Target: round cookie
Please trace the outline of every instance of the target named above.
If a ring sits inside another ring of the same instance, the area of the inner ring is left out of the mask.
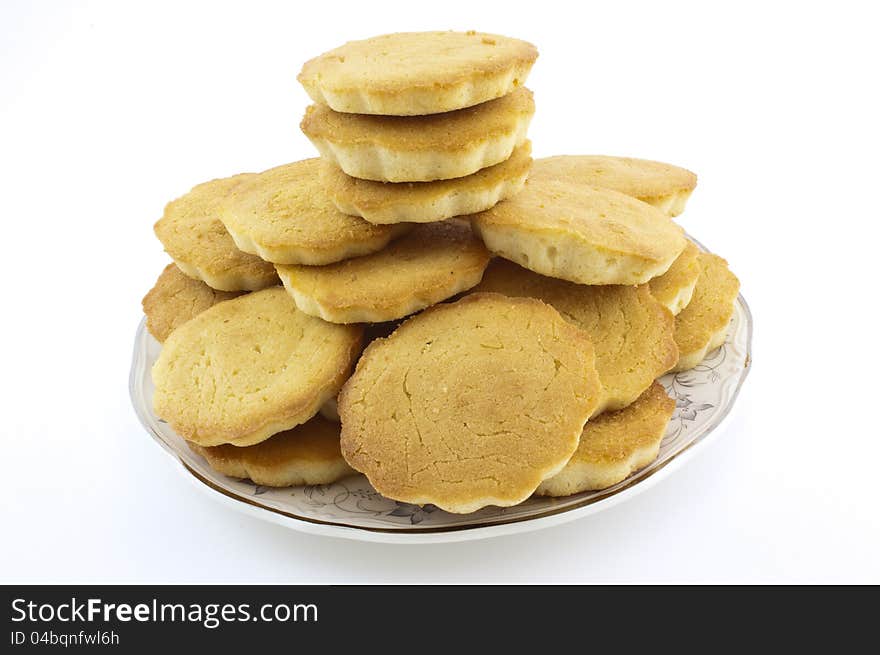
[[[739,281],[729,269],[726,260],[711,253],[700,253],[699,260],[701,271],[690,303],[675,317],[675,337],[680,354],[678,362],[671,371],[681,371],[690,369],[698,365],[711,352],[722,345],[726,338],[734,309],[734,304],[739,291]]]
[[[255,445],[241,447],[229,444],[207,447],[188,442],[191,449],[205,458],[211,468],[226,476],[250,480],[256,484],[274,487],[329,484],[354,473],[342,457],[339,444],[340,425],[317,416],[303,424],[277,434]]]
[[[325,161],[322,166],[322,183],[339,211],[362,217],[373,224],[390,224],[403,222],[426,223],[444,220],[448,218],[476,213],[487,209],[520,191],[528,175],[531,161],[531,143],[527,141],[518,146],[507,160],[461,178],[423,182],[391,183],[360,179],[349,176],[333,163]]]
[[[532,44],[517,39],[472,31],[464,32],[439,31],[389,34],[347,43],[306,62],[297,78],[315,103],[328,105],[337,112],[389,115],[421,115],[452,111],[504,96],[523,85],[539,52]]]
[[[152,370],[155,387],[154,410],[184,439],[206,447],[229,443],[239,446],[252,445],[306,421],[316,414],[323,403],[335,396],[345,381],[360,350],[362,331],[361,327],[334,325],[300,312],[282,287],[273,287],[220,303],[196,316],[170,334]]]
[[[522,87],[506,96],[478,105],[448,113],[423,116],[379,116],[339,113],[324,105],[309,106],[299,126],[325,159],[334,163],[350,176],[370,180],[393,182],[418,182],[463,177],[508,159],[515,148],[523,143],[535,108],[531,91]]]
[[[570,495],[584,491],[605,489],[627,478],[630,474],[643,468],[652,462],[657,456],[670,419],[675,408],[675,401],[668,396],[662,386],[655,382],[634,403],[623,409],[603,415],[589,421],[584,428],[577,450],[561,472],[542,483],[536,491],[536,495],[557,497]]]
[[[175,264],[169,264],[161,273],[154,286],[141,301],[146,318],[147,329],[159,342],[163,342],[174,329],[217,303],[237,297],[242,292],[226,292],[213,289],[201,281],[193,279],[183,274]]]
[[[687,306],[691,299],[701,270],[699,260],[700,250],[689,240],[684,250],[664,274],[650,280],[648,284],[652,294],[659,302],[669,309],[672,314],[676,315]]]
[[[531,174],[522,191],[508,200],[474,216],[472,224],[490,251],[541,274],[582,284],[640,284],[666,272],[687,244],[682,229],[656,208],[616,191],[585,185],[563,177],[543,177],[532,179]]]
[[[408,225],[381,226],[373,225],[360,218],[342,213],[333,205],[319,180],[320,159],[313,158],[284,165],[256,174],[236,189],[223,205],[220,218],[239,248],[276,264],[323,265],[381,250],[394,238],[408,230]]]
[[[697,176],[688,170],[665,163],[634,158],[592,155],[561,155],[536,160],[532,176],[536,179],[547,177],[551,179],[568,178],[579,183],[611,189],[636,198],[654,206],[670,216],[677,216],[683,212],[687,201],[697,184]]]
[[[666,373],[679,359],[674,334],[674,319],[669,311],[654,299],[646,284],[637,287],[617,285],[593,286],[578,285],[562,280],[541,276],[502,259],[496,259],[491,263],[474,292],[495,292],[510,296],[537,298],[557,309],[561,315],[589,335],[595,349],[595,365],[603,388],[600,401],[594,409],[593,415],[622,408],[635,401],[656,378]]]
[[[468,513],[487,505],[510,506],[525,500],[543,480],[560,472],[577,446],[582,427],[598,401],[601,389],[593,362],[593,349],[587,334],[567,322],[551,307],[534,299],[509,298],[496,294],[472,294],[455,303],[436,305],[404,322],[389,338],[374,341],[363,354],[354,373],[339,395],[342,454],[352,467],[364,473],[379,493],[395,500],[418,504],[432,503],[449,512]]]
[[[395,241],[380,252],[325,266],[277,266],[279,276],[301,311],[334,323],[376,323],[402,318],[471,288],[479,282],[490,258],[481,241],[477,239],[466,221],[453,219],[443,222],[418,225],[407,235]]]
[[[231,177],[213,180],[196,186],[187,194],[167,204],[163,216],[154,226],[154,231],[166,251],[185,275],[204,282],[213,288],[224,291],[255,290],[278,284],[278,279],[272,265],[251,254],[240,251],[219,219],[220,208],[230,194],[251,178],[253,174],[242,174]]]

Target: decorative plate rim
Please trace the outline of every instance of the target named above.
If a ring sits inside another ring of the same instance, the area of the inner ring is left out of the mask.
[[[414,543],[462,541],[536,530],[568,522],[611,507],[646,490],[690,459],[697,450],[694,446],[708,443],[711,436],[719,434],[731,413],[744,383],[751,370],[752,356],[753,321],[750,308],[740,293],[736,300],[743,313],[746,333],[743,369],[726,405],[718,415],[713,418],[705,431],[654,469],[639,476],[627,479],[622,486],[599,492],[590,497],[564,507],[546,508],[532,515],[497,519],[490,523],[472,523],[448,526],[393,528],[356,525],[304,516],[261,504],[246,496],[221,488],[188,465],[154,429],[137,400],[136,392],[139,353],[146,329],[146,319],[142,318],[137,328],[129,379],[129,390],[131,402],[141,424],[177,465],[176,470],[186,473],[185,477],[204,493],[241,512],[300,531],[334,537],[391,543]]]

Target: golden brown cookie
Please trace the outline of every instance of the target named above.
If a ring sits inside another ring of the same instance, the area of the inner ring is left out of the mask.
[[[242,292],[226,292],[214,290],[203,282],[191,278],[182,273],[175,264],[169,264],[160,275],[154,286],[141,301],[148,330],[159,342],[163,342],[174,329],[215,304],[239,296]]]
[[[220,218],[239,248],[276,264],[323,265],[381,250],[394,238],[406,232],[411,227],[405,224],[386,226],[373,225],[360,218],[342,213],[334,206],[319,179],[320,160],[313,158],[280,166],[255,175],[235,190],[223,205]]]
[[[690,302],[700,274],[699,249],[689,240],[686,247],[665,273],[650,280],[649,285],[652,295],[675,316]]]
[[[213,288],[226,291],[255,290],[279,284],[273,266],[254,256],[239,250],[219,219],[220,208],[227,198],[243,183],[251,178],[253,174],[242,174],[231,177],[213,180],[196,186],[187,194],[167,204],[163,216],[154,226],[154,231],[167,252],[183,272],[194,279],[201,280]]]
[[[300,425],[274,435],[266,440],[254,445],[241,447],[229,444],[207,447],[188,442],[191,449],[204,457],[210,466],[219,473],[235,478],[248,479],[259,485],[278,487],[305,485],[329,484],[354,473],[341,456],[339,436],[340,425],[317,416]]]
[[[448,113],[425,116],[377,116],[339,113],[322,104],[308,107],[300,127],[326,160],[334,163],[350,176],[370,180],[393,182],[418,182],[463,177],[508,159],[516,147],[523,143],[534,111],[534,103],[531,91],[522,87],[506,96],[478,105]]]
[[[675,408],[675,401],[667,395],[661,384],[654,383],[635,402],[623,409],[600,416],[587,423],[581,436],[578,448],[562,471],[544,482],[538,488],[535,494],[545,496],[567,496],[584,491],[605,489],[627,478],[630,474],[643,468],[656,459],[670,419]]]
[[[633,198],[612,190],[588,186],[565,177],[553,178],[546,175],[534,180],[530,175],[523,190],[510,199],[474,216],[472,224],[490,251],[538,273],[582,284],[640,284],[665,273],[687,244],[683,230],[657,209]]]
[[[354,374],[339,395],[339,411],[342,421],[342,453],[351,466],[365,474],[379,493],[396,500],[419,504],[432,503],[449,512],[467,513],[488,505],[509,506],[524,501],[543,480],[560,472],[576,448],[583,425],[599,400],[600,386],[594,366],[592,344],[585,333],[564,320],[552,307],[531,298],[509,298],[496,294],[472,294],[455,303],[437,305],[404,322],[389,338],[376,340],[364,352]]]
[[[690,369],[698,365],[706,356],[724,343],[734,311],[734,306],[739,290],[739,281],[729,269],[726,260],[711,253],[700,253],[699,258],[701,272],[691,301],[684,310],[677,315],[675,321],[675,338],[681,355],[673,371],[681,371]]]
[[[688,170],[665,163],[634,158],[592,155],[562,155],[536,160],[532,177],[538,179],[545,177],[556,179],[565,177],[582,184],[607,188],[629,195],[654,206],[670,216],[677,216],[683,212],[687,201],[697,184],[697,176]]]
[[[340,211],[362,217],[373,224],[391,224],[404,222],[423,223],[433,222],[486,210],[521,190],[528,174],[531,161],[531,143],[527,141],[515,149],[509,159],[464,177],[447,180],[395,183],[359,179],[349,176],[330,161],[322,164],[322,181],[331,199]]]
[[[359,326],[334,325],[300,312],[282,287],[273,287],[220,303],[196,316],[170,334],[152,370],[155,387],[154,410],[182,437],[204,447],[230,443],[240,446],[252,445],[309,420],[327,400],[335,396],[347,378],[360,349],[362,330]]]
[[[407,235],[395,241],[380,252],[325,266],[277,266],[279,275],[301,311],[334,323],[376,323],[402,318],[477,285],[491,257],[482,243],[472,232],[468,222],[454,219],[442,222],[418,225]]]
[[[587,286],[542,276],[502,259],[496,259],[488,267],[481,283],[472,291],[501,293],[505,295],[536,298],[554,307],[566,319],[583,330],[590,336],[595,351],[596,367],[603,389],[600,401],[594,409],[594,415],[626,407],[642,394],[656,378],[665,373],[679,360],[674,334],[674,319],[669,311],[654,299],[646,284],[636,287],[619,285]]]
[[[337,112],[389,115],[420,115],[452,111],[501,97],[523,85],[538,54],[537,49],[528,42],[503,36],[476,32],[437,31],[389,34],[347,43],[306,62],[297,78],[315,102],[328,105]]]

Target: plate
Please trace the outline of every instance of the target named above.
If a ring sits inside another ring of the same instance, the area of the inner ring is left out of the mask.
[[[137,415],[149,434],[169,453],[178,470],[197,487],[229,506],[272,522],[305,532],[362,540],[384,542],[443,542],[468,540],[534,530],[564,523],[611,507],[642,492],[673,471],[719,434],[750,368],[752,321],[748,307],[741,294],[737,299],[727,342],[694,369],[664,376],[659,380],[677,404],[655,462],[609,489],[578,494],[564,498],[533,498],[509,508],[488,507],[468,515],[451,514],[430,505],[422,507],[386,499],[373,490],[364,476],[352,476],[333,484],[276,489],[226,477],[213,471],[202,457],[190,451],[183,439],[152,411],[154,387],[149,373],[162,347],[148,332],[143,319],[136,334],[129,392]]]

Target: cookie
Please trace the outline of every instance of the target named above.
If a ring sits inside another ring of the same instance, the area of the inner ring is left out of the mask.
[[[510,199],[474,216],[472,224],[490,251],[543,275],[591,285],[614,284],[640,284],[665,273],[687,244],[682,229],[656,208],[616,191],[581,184],[564,176],[557,177],[543,176],[532,180],[531,173],[522,191]]]
[[[325,266],[277,266],[279,276],[301,311],[334,323],[377,323],[401,318],[437,303],[474,286],[479,282],[491,256],[465,220],[452,219],[444,222],[419,225],[405,236],[395,241],[380,252]]]
[[[690,302],[700,274],[699,249],[689,240],[686,247],[665,273],[652,279],[648,283],[652,294],[659,302],[669,309],[673,315],[677,315]]]
[[[536,298],[554,307],[566,319],[590,335],[595,351],[595,365],[603,388],[600,401],[594,409],[594,415],[622,408],[633,402],[661,375],[666,373],[678,360],[678,351],[674,335],[674,319],[669,311],[653,298],[646,284],[637,287],[619,285],[587,286],[542,276],[502,259],[496,259],[491,263],[474,292],[494,292],[512,296]]]
[[[345,213],[359,216],[374,224],[391,224],[403,222],[426,223],[479,212],[488,209],[521,190],[528,174],[531,161],[531,143],[527,141],[515,149],[507,160],[461,178],[423,182],[390,183],[354,178],[345,173],[332,162],[322,164],[322,181],[331,199],[339,210]]]
[[[592,155],[562,155],[536,160],[533,173],[535,179],[546,177],[551,179],[568,178],[579,183],[612,189],[651,204],[670,216],[677,216],[683,212],[687,201],[697,184],[697,176],[688,170],[665,163],[634,158]]]
[[[282,287],[273,287],[220,303],[185,323],[170,334],[152,370],[155,387],[154,410],[182,437],[203,446],[212,446],[229,443],[239,446],[252,445],[309,420],[327,400],[335,396],[345,381],[360,350],[362,331],[361,327],[334,325],[300,312]]]
[[[734,309],[734,304],[739,291],[739,281],[729,269],[726,260],[711,253],[700,253],[699,260],[701,271],[690,303],[675,317],[675,337],[680,353],[679,361],[672,370],[681,371],[690,369],[698,365],[710,353],[722,345],[726,338]]]
[[[440,31],[390,34],[347,43],[306,62],[297,78],[315,103],[328,105],[337,112],[404,116],[441,113],[468,107],[506,95],[524,83],[539,52],[531,43],[508,37],[475,32]]]
[[[320,159],[312,158],[280,166],[255,175],[235,190],[223,205],[220,218],[239,248],[276,264],[323,265],[382,250],[393,238],[406,232],[411,226],[404,224],[389,226],[372,225],[360,218],[342,213],[332,203],[319,180]]]
[[[213,180],[196,186],[187,194],[167,204],[163,216],[154,226],[154,232],[180,270],[190,277],[204,282],[214,289],[225,291],[255,290],[279,284],[273,265],[238,249],[219,218],[220,207],[229,195],[247,180],[251,179],[252,174],[242,174],[231,177]]]
[[[472,294],[455,303],[436,305],[404,322],[389,338],[374,341],[366,350],[339,396],[342,454],[353,468],[364,473],[378,492],[391,499],[418,504],[431,503],[449,512],[469,513],[487,505],[509,506],[524,501],[543,480],[560,472],[576,448],[584,424],[598,402],[601,389],[594,365],[593,347],[587,334],[564,320],[552,307],[531,298],[509,298],[496,294]]]
[[[305,423],[274,435],[266,440],[254,445],[241,447],[229,444],[205,447],[191,442],[187,443],[193,451],[202,456],[213,469],[226,476],[250,480],[259,485],[274,487],[329,484],[354,473],[342,457],[339,444],[340,425],[317,416]]]
[[[670,419],[675,408],[675,401],[667,395],[661,384],[654,383],[635,402],[623,409],[603,415],[589,421],[586,425],[581,436],[578,448],[561,472],[542,483],[536,491],[536,495],[562,497],[585,491],[606,489],[627,478],[630,474],[643,468],[656,459]]]
[[[174,329],[217,303],[237,297],[242,292],[226,292],[213,289],[201,281],[190,278],[181,272],[175,264],[169,264],[161,273],[154,286],[141,301],[146,320],[147,329],[159,342],[163,342]]]
[[[531,91],[522,87],[506,96],[478,105],[447,113],[424,116],[379,116],[339,113],[324,105],[312,105],[307,110],[300,127],[326,160],[334,163],[350,176],[370,180],[393,182],[416,182],[463,177],[508,159],[515,148],[525,141],[528,127],[534,112],[534,103]]]

